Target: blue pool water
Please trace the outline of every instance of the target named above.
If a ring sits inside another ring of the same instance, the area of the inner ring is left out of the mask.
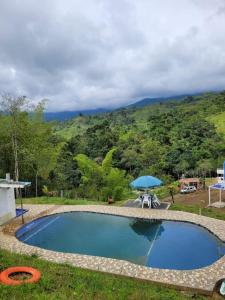
[[[144,220],[132,218],[85,212],[72,212],[53,215],[38,219],[24,226],[18,230],[16,235],[19,240],[27,244],[47,249],[61,252],[85,254],[126,260],[134,263],[151,267],[182,270],[194,269],[204,267],[213,263],[225,254],[225,247],[224,243],[202,227],[185,222]]]

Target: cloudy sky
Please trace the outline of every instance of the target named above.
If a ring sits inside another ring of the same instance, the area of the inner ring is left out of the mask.
[[[130,103],[147,96],[151,97],[166,96],[204,91],[225,89],[225,0],[84,0],[0,0],[0,93],[7,92],[20,95],[26,95],[32,99],[49,98],[47,110],[51,111],[70,110],[104,107],[116,107]]]

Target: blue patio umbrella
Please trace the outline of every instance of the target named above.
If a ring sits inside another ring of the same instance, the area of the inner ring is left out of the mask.
[[[139,177],[130,183],[131,187],[135,188],[136,189],[145,189],[154,188],[154,187],[162,185],[164,183],[161,180],[155,177],[151,176],[143,176]]]

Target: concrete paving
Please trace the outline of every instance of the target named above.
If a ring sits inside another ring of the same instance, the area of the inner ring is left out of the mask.
[[[142,208],[142,205],[140,201],[132,200],[128,200],[124,205],[124,207]],[[168,209],[170,205],[170,203],[166,202],[162,202],[161,201],[160,206],[157,207],[157,209]],[[145,206],[144,209],[150,209],[150,208],[149,208]],[[156,208],[152,208],[151,209],[155,209]]]

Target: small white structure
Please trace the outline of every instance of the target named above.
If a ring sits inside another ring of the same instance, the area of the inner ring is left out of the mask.
[[[217,169],[217,182],[219,183],[224,181],[224,169]]]
[[[15,193],[15,188],[23,188],[26,186],[30,185],[30,182],[15,182],[12,180],[10,180],[10,178],[9,174],[7,174],[5,179],[0,179],[0,225],[7,222],[16,216],[16,212]]]
[[[217,178],[218,182],[216,184],[209,186],[209,205],[207,206],[213,206],[219,208],[225,207],[225,202],[222,202],[222,191],[225,191],[225,182],[224,178],[225,170],[225,160],[224,163],[224,168],[222,169],[217,169]],[[219,190],[219,202],[214,202],[212,205],[211,200],[211,191],[212,189],[217,190]]]
[[[218,183],[211,186],[209,186],[209,206],[213,206],[219,208],[225,207],[225,202],[222,202],[222,191],[225,191],[225,183],[223,182],[219,183]],[[211,190],[214,189],[219,190],[219,202],[214,202],[212,205],[211,200]]]

